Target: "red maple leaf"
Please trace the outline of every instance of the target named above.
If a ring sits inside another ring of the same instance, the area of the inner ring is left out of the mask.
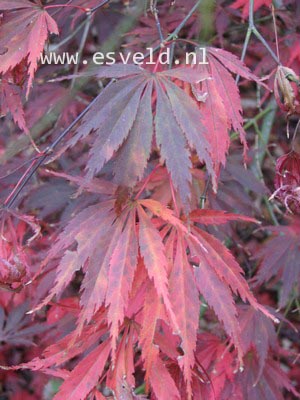
[[[249,15],[249,0],[237,0],[232,4],[229,6],[235,9],[243,8],[242,9],[242,15],[243,19],[246,19]],[[268,7],[272,4],[272,0],[255,0],[254,3],[254,12],[258,10],[260,8],[264,6]]]
[[[198,102],[201,111],[205,117],[203,122],[209,133],[209,142],[211,146],[210,154],[213,161],[215,173],[219,175],[221,165],[225,166],[226,158],[230,144],[229,129],[231,128],[239,134],[242,143],[244,147],[244,155],[246,155],[247,146],[246,139],[246,133],[243,127],[242,108],[238,87],[232,75],[237,74],[249,80],[253,80],[260,84],[259,79],[252,73],[238,57],[231,53],[218,48],[207,47],[207,64],[203,64],[203,53],[198,54],[196,69],[203,74],[209,74],[211,78],[199,83],[192,83],[192,89],[193,93]]]
[[[202,116],[195,102],[181,89],[168,78],[174,78],[190,82],[200,81],[208,77],[208,73],[202,73],[189,68],[181,68],[155,73],[151,73],[136,65],[122,65],[116,64],[109,67],[102,67],[95,74],[100,78],[120,78],[117,82],[107,86],[101,93],[93,106],[83,119],[73,138],[68,141],[67,147],[73,146],[78,140],[83,139],[93,130],[95,134],[86,168],[89,180],[102,169],[105,163],[111,159],[116,151],[119,150],[113,169],[117,183],[132,187],[142,177],[150,156],[152,139],[154,135],[159,148],[162,160],[165,161],[175,186],[179,192],[185,205],[190,197],[191,171],[190,149],[194,147],[200,160],[204,161],[216,187],[216,182],[211,159],[208,151],[210,147],[206,130],[203,125]],[[152,95],[156,96],[156,107],[152,110]]]
[[[293,217],[289,226],[267,227],[267,228],[272,234],[272,235],[255,255],[256,258],[261,260],[258,271],[254,279],[255,284],[261,284],[268,281],[273,277],[276,277],[275,281],[281,280],[282,284],[279,305],[281,308],[286,304],[293,289],[295,290],[295,295],[300,292],[300,249],[299,244],[300,222],[299,217]]]
[[[23,109],[22,98],[22,91],[19,85],[16,84],[11,73],[7,71],[2,77],[0,81],[0,117],[10,112],[13,118],[14,122],[18,125],[20,129],[27,133],[28,133],[28,129],[26,125],[25,118],[25,113]]]
[[[0,10],[5,11],[0,27],[0,47],[2,50],[0,56],[0,72],[4,73],[11,70],[25,59],[27,60],[29,81],[28,80],[27,96],[32,85],[34,74],[37,68],[37,64],[44,49],[45,42],[48,38],[49,33],[59,34],[56,22],[42,7],[40,0],[33,2],[25,0],[15,0],[13,1],[1,1],[0,6]]]

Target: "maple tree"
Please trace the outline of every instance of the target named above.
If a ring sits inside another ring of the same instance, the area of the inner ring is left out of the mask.
[[[0,198],[0,398],[7,399],[101,400],[107,399],[268,400],[296,399],[300,397],[299,331],[300,317],[299,211],[300,151],[297,133],[299,125],[300,52],[295,14],[300,17],[296,0],[271,1],[219,0],[213,3],[205,0],[119,0],[0,0]],[[107,55],[103,65],[95,65],[95,53]],[[186,54],[193,51],[195,63],[187,63]],[[64,56],[77,53],[76,63]],[[166,52],[171,56],[168,63],[161,62]],[[108,63],[114,53],[117,62]]]

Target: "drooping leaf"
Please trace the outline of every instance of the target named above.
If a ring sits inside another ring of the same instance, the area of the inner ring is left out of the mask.
[[[250,289],[247,282],[243,277],[244,272],[228,249],[217,239],[208,233],[196,227],[194,227],[192,231],[193,235],[189,238],[189,242],[192,249],[194,249],[193,254],[196,254],[201,264],[201,258],[210,266],[218,277],[227,284],[236,295],[239,295],[244,302],[248,301],[254,308],[261,311],[276,322],[278,322],[276,318],[262,306],[257,301]]]
[[[210,152],[216,175],[219,176],[220,168],[221,165],[225,166],[226,158],[229,148],[230,142],[228,134],[230,127],[240,134],[240,139],[244,147],[244,156],[247,149],[246,134],[243,128],[242,107],[238,87],[231,74],[238,74],[249,80],[253,80],[260,84],[262,84],[259,80],[245,65],[242,61],[237,58],[234,54],[218,48],[207,47],[207,64],[201,63],[195,67],[202,73],[209,73],[212,78],[198,83],[192,84],[192,90],[195,97],[199,103],[199,107],[205,117],[204,121],[204,125],[209,133]]]
[[[81,317],[79,320],[80,331],[85,321],[89,321],[102,304],[105,298],[108,282],[108,278],[109,264],[122,230],[123,225],[122,220],[113,227],[113,222],[115,217],[112,200],[99,205],[91,206],[78,214],[69,224],[61,234],[49,253],[45,261],[46,264],[50,258],[56,258],[63,253],[61,260],[58,267],[55,283],[48,295],[39,307],[49,302],[54,295],[60,296],[71,280],[75,272],[82,268],[86,273],[82,285],[81,305],[84,306]],[[77,243],[77,249],[73,251],[68,249],[75,243]],[[103,229],[99,229],[99,225],[103,223]]]
[[[111,324],[112,348],[114,352],[115,349],[115,343],[118,336],[119,328],[119,323],[123,323],[125,309],[128,303],[128,296],[134,276],[134,272],[137,265],[138,247],[137,238],[135,232],[135,212],[129,216],[129,220],[120,235],[110,260],[108,282],[106,300],[106,304],[109,308],[108,315],[108,320]]]
[[[164,220],[176,229],[181,235],[185,235],[186,244],[183,245],[190,255],[190,261],[195,265],[193,278],[186,278],[191,282],[196,279],[198,290],[206,299],[224,325],[226,331],[233,341],[239,351],[239,358],[242,363],[243,350],[240,341],[240,330],[237,318],[237,313],[233,299],[233,294],[240,296],[244,302],[248,301],[256,310],[260,310],[272,320],[277,321],[277,319],[266,309],[259,304],[250,289],[247,282],[244,277],[244,272],[228,249],[217,239],[213,236],[195,226],[190,225],[188,229],[179,219],[172,215],[171,211],[153,200],[142,200],[141,203],[149,209],[155,215]],[[200,222],[202,213],[204,217],[204,222],[212,222],[212,212],[210,212],[208,221],[205,220],[207,210],[192,211],[190,221]],[[223,223],[226,214],[219,212],[215,212],[216,223]],[[182,263],[189,266],[186,256],[183,251],[182,256]],[[223,294],[219,298],[214,295],[214,288]],[[240,217],[229,214],[229,220]],[[188,275],[190,270],[186,268],[184,273]],[[175,299],[172,299],[172,303],[175,304]],[[220,302],[224,299],[224,305]],[[249,221],[256,221],[250,218]]]
[[[162,301],[156,295],[155,289],[153,285],[148,285],[146,293],[144,305],[143,310],[143,319],[141,331],[140,336],[140,340],[142,349],[142,353],[144,361],[146,373],[145,379],[148,386],[150,373],[153,365],[155,361],[159,356],[159,350],[154,341],[158,321],[163,314],[164,307]]]
[[[150,378],[152,387],[157,399],[171,398],[175,400],[179,400],[181,397],[173,379],[170,374],[164,362],[158,357],[157,357],[151,367]]]
[[[227,68],[223,66],[219,59],[215,57],[216,53],[213,53],[213,57],[209,57],[209,63],[213,80],[214,80],[216,85],[217,85],[219,94],[221,97],[225,107],[228,120],[234,130],[238,132],[240,136],[240,139],[244,147],[244,153],[247,149],[246,134],[243,128],[243,124],[241,100],[237,86],[232,75],[228,72]]]
[[[223,322],[226,332],[233,341],[233,342],[241,355],[243,352],[240,339],[241,332],[237,316],[237,310],[231,291],[227,284],[222,281],[214,272],[206,262],[202,259],[199,267],[194,267],[194,272],[199,292],[203,295],[209,306],[213,308],[220,322]]]
[[[117,350],[116,356],[116,360],[114,366],[111,370],[108,375],[107,382],[107,386],[113,388],[116,396],[121,399],[127,397],[130,399],[134,397],[131,396],[135,386],[134,372],[135,372],[134,360],[134,356],[135,332],[132,326],[129,330],[128,326],[124,333]]]
[[[228,132],[230,128],[230,122],[227,115],[224,103],[219,93],[218,87],[215,80],[214,79],[205,81],[200,85],[194,85],[193,92],[197,100],[201,100],[201,96],[205,96],[205,101],[199,106],[205,117],[204,123],[210,135],[211,152],[215,171],[217,176],[219,175],[220,167],[221,165],[225,166],[226,162],[226,156],[228,152],[230,144],[230,140]]]
[[[203,398],[210,400],[217,398],[221,398],[221,394],[227,383],[232,381],[236,372],[236,357],[234,353],[227,351],[226,344],[220,337],[210,333],[206,332],[198,335],[196,357],[204,370],[205,370],[205,374],[199,383],[199,379],[194,381],[194,391],[197,387]],[[242,400],[236,391],[235,394],[238,400]]]
[[[180,398],[178,390],[166,367],[160,357],[159,347],[155,341],[158,324],[159,319],[165,319],[164,305],[159,297],[157,297],[155,289],[152,285],[148,285],[148,289],[146,295],[143,312],[143,321],[140,336],[140,341],[142,349],[142,354],[144,361],[144,365],[146,372],[145,378],[147,386],[150,384],[157,398],[163,398],[168,395],[175,399],[179,399]]]
[[[153,281],[158,294],[163,300],[172,321],[175,330],[178,326],[178,322],[175,316],[173,308],[170,301],[169,294],[167,271],[167,261],[163,243],[158,231],[153,226],[150,218],[148,218],[142,207],[138,207],[139,225],[139,243],[141,255],[144,260],[145,266],[148,272],[149,276]]]
[[[188,261],[183,238],[179,232],[177,241],[176,254],[172,271],[170,277],[170,288],[172,304],[174,308],[175,312],[178,317],[178,321],[180,330],[180,335],[182,339],[181,347],[184,354],[179,359],[179,364],[183,371],[184,377],[187,387],[188,398],[191,399],[192,395],[191,383],[192,379],[192,371],[195,361],[194,353],[196,346],[200,302],[199,297],[191,267]]]

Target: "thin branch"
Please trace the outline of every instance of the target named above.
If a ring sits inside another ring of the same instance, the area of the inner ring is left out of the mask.
[[[44,152],[32,162],[19,181],[13,190],[9,195],[5,201],[3,208],[7,209],[11,207],[23,189],[34,174],[41,165],[43,165],[47,158],[52,154],[54,150],[57,146],[73,128],[85,115],[92,107],[96,103],[98,99],[101,94],[101,91],[93,100],[77,117],[58,137],[51,145],[46,148]],[[114,81],[113,79],[108,85],[112,84]]]
[[[86,8],[77,5],[65,4],[55,4],[53,5],[48,5],[44,6],[44,10],[56,8],[73,8],[78,9],[85,13],[90,12],[90,10]]]
[[[184,26],[186,23],[198,8],[200,5],[202,1],[203,0],[198,0],[196,4],[194,5],[190,11],[178,26],[168,37],[166,40],[168,41],[171,40],[177,36],[180,31]]]
[[[95,13],[96,11],[104,6],[112,0],[103,0],[100,4],[91,9],[89,12],[91,14]]]
[[[268,51],[271,56],[278,65],[282,65],[278,57],[273,51],[269,45],[257,29],[254,22],[254,0],[250,0],[249,3],[249,22],[247,31],[242,51],[241,60],[244,61],[247,50],[251,36],[252,36],[253,33],[257,38],[264,46]],[[240,75],[237,75],[236,79],[236,83],[238,83],[240,79]]]
[[[161,44],[164,40],[164,38],[163,36],[160,22],[158,14],[157,4],[157,0],[150,0],[150,10],[154,17],[156,22],[157,29],[159,34]]]
[[[74,75],[76,75],[77,74],[79,70],[79,66],[80,62],[83,52],[87,39],[89,31],[91,26],[92,18],[92,14],[89,14],[88,18],[85,21],[85,25],[81,40],[78,51],[78,62],[75,67],[74,71]],[[73,89],[75,82],[75,78],[73,78],[71,85],[71,89]]]
[[[71,32],[69,36],[68,36],[60,42],[52,47],[53,50],[57,50],[57,49],[65,44],[73,38],[82,28],[82,27],[86,26],[87,20],[91,19],[91,16],[97,11],[104,6],[109,3],[110,0],[104,0],[98,5],[91,9],[85,9],[86,14],[86,18]]]
[[[84,27],[86,23],[86,19],[84,19],[70,34],[61,41],[58,43],[54,45],[51,45],[52,52],[56,50],[67,43],[76,36],[77,33]]]
[[[150,56],[151,53],[153,54],[158,51],[161,47],[169,42],[173,41],[174,39],[176,40],[180,31],[184,26],[189,19],[197,9],[201,3],[202,1],[203,0],[198,0],[197,2],[192,8],[189,12],[177,27],[171,34],[167,36],[167,38],[163,40],[161,44],[152,49],[152,53],[149,52],[145,54],[143,59],[145,59]]]
[[[207,179],[204,190],[203,191],[203,192],[200,197],[200,208],[203,209],[204,209],[206,200],[207,200],[207,195],[209,187],[210,181],[211,180]]]

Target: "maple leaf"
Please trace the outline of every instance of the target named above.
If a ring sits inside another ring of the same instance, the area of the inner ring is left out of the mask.
[[[184,373],[187,386],[188,394],[191,395],[191,370],[194,365],[194,352],[196,344],[197,324],[193,323],[199,311],[199,298],[198,291],[203,295],[224,325],[226,331],[233,341],[238,350],[240,363],[243,364],[242,357],[244,353],[240,338],[240,329],[233,294],[239,294],[243,301],[248,301],[256,310],[260,310],[270,318],[277,321],[275,317],[257,302],[243,276],[243,271],[227,248],[217,239],[196,226],[189,225],[189,229],[165,207],[153,200],[147,199],[139,202],[150,210],[155,215],[175,228],[177,244],[175,260],[171,250],[171,256],[172,269],[170,275],[170,289],[172,304],[176,315],[180,316],[179,321],[181,344],[184,353],[179,363]],[[209,216],[207,223],[225,223],[226,213],[217,211],[215,220],[211,210],[197,210],[190,213],[189,223],[201,221],[201,213],[204,219]],[[174,248],[175,237],[170,234],[168,247]],[[228,214],[227,217],[229,221],[235,218],[233,214]],[[180,300],[177,294],[179,289],[182,294]],[[237,215],[236,219],[243,219],[242,216]],[[194,266],[194,272],[191,268],[191,262]],[[245,219],[254,222],[250,217]],[[186,251],[190,256],[188,260]]]
[[[207,47],[207,64],[200,63],[194,68],[203,74],[208,73],[212,78],[192,85],[192,92],[199,103],[199,107],[205,117],[204,124],[210,134],[211,156],[214,164],[214,168],[217,176],[219,175],[221,165],[225,166],[226,158],[229,149],[230,141],[228,132],[231,127],[239,134],[244,147],[244,156],[247,150],[246,133],[243,128],[242,107],[238,87],[231,73],[240,75],[247,79],[256,81],[261,84],[258,78],[246,67],[244,63],[233,54],[224,50],[217,48]],[[201,54],[200,60],[204,56]]]
[[[191,174],[190,169],[192,165],[189,157],[190,153],[188,147],[195,149],[200,159],[204,161],[215,182],[211,159],[208,152],[209,146],[207,133],[202,125],[202,116],[195,102],[181,89],[168,79],[174,78],[192,82],[204,80],[209,74],[195,71],[190,68],[177,69],[155,73],[148,72],[142,68],[132,65],[122,65],[116,64],[109,67],[102,67],[96,72],[97,78],[121,78],[116,82],[108,85],[101,93],[93,106],[83,119],[73,138],[68,141],[66,148],[75,145],[78,140],[83,140],[92,130],[96,133],[91,149],[86,167],[88,180],[101,170],[105,163],[112,158],[115,152],[119,149],[120,161],[116,156],[116,163],[113,170],[117,183],[132,187],[143,175],[151,149],[151,144],[154,132],[153,126],[152,93],[156,94],[155,121],[155,133],[156,143],[160,148],[162,161],[165,161],[175,186],[180,194],[184,204],[188,203],[190,192]]]
[[[68,399],[79,400],[84,400],[90,392],[96,385],[105,367],[105,365],[111,349],[108,341],[104,341],[92,351],[83,360],[79,362],[70,375],[61,386],[59,392],[54,396],[53,400],[64,400]]]
[[[29,132],[25,121],[25,113],[23,108],[22,99],[22,92],[19,86],[14,81],[11,73],[8,72],[1,77],[0,84],[0,116],[6,115],[9,111],[13,118],[14,122],[18,125],[20,129],[27,133]]]
[[[167,320],[164,306],[160,299],[155,293],[155,289],[153,285],[148,285],[145,297],[141,330],[139,337],[142,350],[142,355],[146,372],[145,378],[147,391],[150,382],[153,391],[158,399],[167,397],[168,395],[175,399],[179,399],[180,397],[179,392],[168,370],[162,360],[160,354],[161,344],[157,339],[157,333],[159,329],[159,320]],[[170,356],[169,346],[167,354]],[[177,351],[175,357],[178,355]]]
[[[26,313],[29,305],[28,302],[25,302],[20,305],[14,308],[9,311],[7,317],[6,317],[4,308],[0,307],[0,338],[1,346],[6,343],[11,344],[17,346],[28,346],[33,345],[34,341],[33,339],[35,335],[49,330],[49,326],[45,324],[30,324],[30,317]]]
[[[264,368],[268,355],[270,349],[276,350],[277,344],[277,337],[276,332],[271,320],[264,315],[259,311],[255,310],[253,307],[245,306],[239,306],[239,319],[241,331],[240,340],[245,354],[254,347],[256,349],[259,368],[257,374],[256,384],[260,378]]]
[[[219,399],[222,392],[227,382],[231,382],[237,369],[236,360],[236,356],[234,352],[229,352],[224,342],[218,337],[210,333],[206,332],[198,335],[197,341],[196,358],[204,371],[206,371],[206,380],[202,379],[202,381],[194,380],[194,391],[196,392],[197,388],[200,393],[202,398],[210,400]]]
[[[192,399],[192,390],[191,386],[192,376],[192,369],[195,363],[194,352],[196,347],[198,324],[198,318],[200,306],[200,301],[192,270],[186,254],[186,248],[183,237],[179,232],[177,240],[176,254],[172,271],[170,277],[170,292],[173,306],[175,311],[179,318],[180,335],[182,339],[181,347],[185,355],[181,357],[180,356],[178,362],[182,369],[187,386],[188,399]],[[181,296],[177,296],[179,292]]]
[[[240,393],[240,399],[254,399],[277,400],[283,400],[287,397],[282,394],[283,388],[294,394],[295,398],[299,398],[299,395],[293,386],[289,381],[280,366],[279,362],[275,361],[269,356],[265,362],[262,373],[258,382],[256,382],[257,378],[257,372],[260,368],[258,360],[254,353],[249,352],[245,358],[245,369],[241,372],[236,373],[233,377],[234,378],[231,382],[227,381],[224,390],[220,397],[221,400],[227,400],[237,393]]]
[[[162,298],[173,322],[175,329],[178,327],[177,323],[177,319],[174,314],[173,309],[168,294],[168,280],[166,267],[168,266],[163,243],[159,233],[152,224],[151,219],[146,214],[142,207],[138,207],[139,225],[139,243],[141,255],[143,257],[150,279],[153,279],[158,295]]]
[[[199,292],[203,295],[208,304],[214,310],[220,322],[223,322],[225,330],[232,339],[235,345],[241,353],[242,347],[240,338],[241,332],[237,317],[238,313],[231,291],[227,284],[222,281],[206,263],[202,261],[200,267],[194,269],[195,278]]]
[[[165,365],[161,359],[157,357],[154,362],[151,369],[151,383],[155,394],[157,399],[162,399],[171,398],[176,400],[181,398],[178,390],[174,382],[174,381]]]
[[[245,169],[243,165],[243,161],[240,154],[233,154],[228,157],[225,168],[221,170],[217,195],[211,190],[208,191],[209,202],[210,208],[225,210],[232,212],[238,212],[247,215],[255,214],[254,213],[257,209],[249,192],[250,191],[260,196],[269,194],[267,188],[261,183],[250,169]]]
[[[0,27],[0,48],[5,50],[3,54],[0,54],[0,72],[5,73],[9,71],[25,59],[27,60],[29,81],[28,79],[27,96],[32,85],[34,74],[37,68],[37,63],[44,49],[45,43],[48,37],[49,33],[59,34],[57,25],[53,18],[41,7],[40,2],[33,2],[25,0],[13,1],[1,1],[0,6],[0,10],[6,11],[2,20]]]
[[[228,285],[235,294],[239,294],[243,301],[248,301],[256,309],[260,310],[276,322],[277,322],[276,318],[259,304],[254,296],[251,292],[246,280],[243,278],[244,272],[228,249],[217,239],[213,236],[197,227],[193,227],[192,231],[193,235],[190,236],[188,243],[193,250],[191,254],[195,254],[200,261],[200,269],[201,267],[201,261],[207,263],[219,278]]]
[[[200,95],[207,94],[205,101],[201,105],[201,109],[206,116],[205,123],[210,130],[211,135],[210,142],[212,146],[212,156],[214,163],[216,173],[219,174],[220,167],[221,163],[224,166],[226,162],[226,155],[229,149],[230,141],[228,131],[231,125],[226,112],[226,108],[222,99],[219,93],[219,88],[215,80],[206,80],[198,90],[194,84],[193,91],[197,100],[200,99]]]
[[[199,335],[196,356],[203,367],[209,376],[209,384],[195,382],[194,393],[197,389],[203,398],[211,400],[216,399],[226,400],[230,398],[236,398],[240,400],[253,398],[270,400],[274,399],[279,400],[283,400],[282,389],[290,391],[297,399],[299,395],[290,383],[285,375],[278,362],[273,360],[269,353],[264,360],[263,365],[255,353],[251,351],[247,352],[245,359],[245,367],[242,371],[237,368],[234,354],[229,352],[219,338],[209,333]],[[253,338],[260,350],[270,339],[270,344],[276,341],[276,335],[274,330],[263,329],[262,321],[259,316],[257,322],[259,322],[258,330],[256,335],[247,337],[248,331],[243,331],[243,338],[249,347]],[[242,306],[242,308],[249,311],[250,315],[246,312],[245,317],[253,325],[251,328],[252,334],[256,327],[252,318],[253,314],[249,307]],[[258,381],[257,371],[260,371]],[[267,334],[267,339],[263,336]],[[258,342],[262,339],[262,343]]]
[[[259,222],[253,218],[242,215],[231,213],[226,212],[221,210],[203,209],[193,210],[189,215],[189,218],[193,221],[201,224],[208,225],[215,225],[224,224],[230,221],[241,221],[257,223]]]
[[[266,228],[273,234],[260,249],[255,256],[255,258],[261,260],[258,271],[252,281],[257,285],[276,277],[276,281],[281,280],[282,284],[280,295],[279,306],[282,307],[286,305],[292,291],[295,290],[295,295],[300,292],[300,252],[299,243],[300,221],[298,217],[294,217],[289,226],[269,227]]]
[[[108,387],[113,388],[115,395],[120,399],[129,397],[129,399],[133,398],[132,396],[130,397],[135,386],[135,380],[133,375],[135,371],[134,364],[134,345],[136,341],[136,333],[132,326],[127,326],[125,331],[119,344],[116,356],[116,361],[114,366],[108,375],[107,384]]]
[[[155,288],[151,285],[149,285],[146,293],[143,311],[143,320],[140,335],[140,340],[146,373],[145,377],[146,383],[150,382],[153,390],[157,398],[162,398],[167,395],[167,391],[175,400],[180,398],[178,390],[173,380],[167,370],[160,357],[159,346],[158,348],[155,338],[157,330],[157,326],[159,319],[165,319],[164,306],[160,299],[155,292]]]
[[[57,271],[55,283],[47,297],[40,306],[47,303],[55,295],[59,296],[70,282],[75,272],[83,268],[85,275],[82,284],[82,293],[80,303],[83,307],[78,324],[79,333],[85,322],[89,322],[95,313],[101,306],[105,299],[108,305],[112,303],[108,321],[112,322],[113,350],[117,332],[118,321],[122,320],[123,310],[128,297],[128,292],[133,276],[134,269],[136,265],[133,261],[135,257],[133,230],[129,223],[122,233],[127,214],[114,223],[116,217],[113,208],[113,201],[109,200],[98,205],[91,206],[81,212],[69,223],[60,236],[57,242],[50,251],[45,262],[65,250]],[[73,251],[67,250],[76,241],[78,250]],[[122,258],[123,264],[115,257],[119,254]],[[89,242],[85,239],[89,236]],[[99,229],[100,225],[104,229]],[[130,242],[132,247],[128,247]],[[108,293],[108,289],[113,292]]]
[[[158,322],[160,318],[164,317],[164,308],[163,304],[158,296],[155,296],[156,292],[153,285],[148,285],[146,290],[143,309],[143,318],[141,330],[140,335],[140,340],[146,373],[145,378],[146,383],[148,384],[152,366],[154,361],[159,355],[159,350],[155,343],[155,339],[156,329]]]
[[[119,333],[119,325],[124,321],[124,313],[128,303],[128,295],[131,288],[137,263],[138,248],[143,259],[150,278],[154,283],[157,293],[163,300],[175,330],[179,328],[170,301],[168,291],[168,282],[166,269],[167,261],[164,254],[164,247],[159,234],[152,224],[151,220],[141,208],[137,206],[139,218],[139,232],[137,236],[135,223],[136,209],[125,208],[120,217],[116,218],[113,199],[99,204],[91,206],[82,211],[67,225],[50,251],[44,263],[45,266],[50,260],[62,255],[57,271],[55,282],[48,295],[38,307],[48,303],[54,295],[60,296],[73,277],[75,272],[82,268],[85,274],[81,286],[82,293],[80,301],[82,308],[78,321],[78,334],[80,334],[85,322],[89,322],[104,302],[108,309],[108,320],[111,332],[113,357],[115,357],[116,340]],[[76,250],[70,250],[74,243],[78,244]]]
[[[106,299],[106,305],[109,306],[108,317],[108,321],[111,322],[111,335],[114,341],[117,338],[118,334],[119,323],[123,323],[125,307],[128,305],[128,295],[133,281],[135,268],[137,264],[138,248],[137,239],[135,233],[135,212],[129,216],[129,220],[120,235],[114,251],[111,257],[109,268],[108,285]],[[114,342],[113,344],[113,351],[114,349]]]
[[[74,337],[76,333],[75,331],[69,333],[61,339],[47,347],[43,352],[41,357],[37,357],[28,362],[15,367],[15,369],[26,368],[30,368],[31,370],[47,372],[53,372],[50,374],[55,376],[58,372],[64,373],[64,378],[68,378],[69,374],[57,369],[57,367],[80,355],[82,352],[86,352],[96,344],[98,344],[99,338],[107,332],[107,326],[104,322],[107,314],[101,310],[95,318],[95,325],[88,325],[83,328],[81,335]],[[75,344],[72,346],[69,344]]]

